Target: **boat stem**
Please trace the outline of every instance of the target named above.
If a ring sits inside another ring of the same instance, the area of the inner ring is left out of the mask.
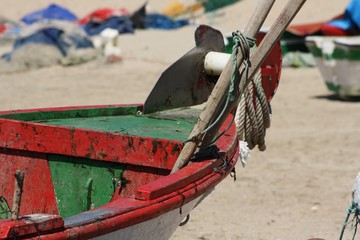
[[[187,164],[198,147],[198,142],[201,142],[204,135],[202,132],[206,129],[219,111],[223,104],[227,95],[230,83],[230,77],[232,70],[232,64],[230,59],[226,66],[212,92],[203,110],[200,115],[197,123],[194,127],[190,135],[189,139],[195,139],[198,141],[190,142],[186,142],[183,149],[178,158],[171,172],[175,172]],[[252,64],[248,79],[241,79],[240,84],[241,84],[239,93],[234,102],[237,102],[243,89],[245,89],[250,80],[253,76],[272,48],[280,38],[282,34],[305,2],[307,0],[290,0],[280,15],[273,24],[257,50],[251,58]],[[272,7],[274,1],[270,0],[264,0],[260,1],[251,18],[245,30],[244,34],[245,36],[254,37],[260,29]],[[240,68],[243,58],[240,50],[236,68]],[[228,114],[224,114],[222,119],[217,123],[220,127]],[[234,106],[230,106],[226,112],[230,112]],[[211,134],[214,134],[215,130],[212,130]]]

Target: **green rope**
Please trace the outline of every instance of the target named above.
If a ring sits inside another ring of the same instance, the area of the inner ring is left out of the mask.
[[[255,38],[246,37],[239,31],[237,31],[232,33],[234,44],[232,51],[233,51],[232,70],[231,80],[229,89],[228,98],[230,101],[234,101],[235,97],[234,96],[235,85],[235,81],[238,80],[241,75],[245,72],[246,76],[246,79],[248,79],[249,70],[251,66],[250,57],[251,51],[250,51],[253,46],[255,46]],[[244,66],[243,71],[240,75],[239,72],[236,66],[237,66],[237,57],[239,50],[240,49],[242,53],[243,59],[242,65]]]
[[[226,100],[225,105],[222,110],[218,117],[208,128],[204,130],[201,134],[204,134],[212,128],[219,120],[223,115],[229,104],[231,102],[235,100],[234,92],[235,88],[235,82],[240,78],[239,72],[237,68],[237,56],[240,48],[242,53],[243,59],[244,70],[246,74],[246,77],[248,77],[249,68],[251,67],[250,56],[250,52],[251,48],[255,45],[255,39],[253,38],[246,37],[239,31],[237,31],[232,34],[233,36],[234,45],[232,51],[233,51],[232,68],[232,73],[229,88],[228,95]]]
[[[360,214],[360,210],[358,204],[353,199],[351,206],[347,209],[347,213],[339,239],[340,240],[342,240],[346,227],[349,223],[349,219],[351,214],[354,214],[354,216],[352,220],[351,221],[353,224],[354,220],[355,222],[356,223],[351,225],[354,227],[354,231],[353,235],[352,240],[354,240],[357,232],[357,227],[360,221],[360,217],[359,219]]]

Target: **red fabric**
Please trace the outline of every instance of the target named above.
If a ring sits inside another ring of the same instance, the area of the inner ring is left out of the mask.
[[[79,20],[79,24],[84,25],[88,23],[90,21],[96,21],[100,22],[104,21],[110,17],[113,16],[119,16],[128,15],[129,13],[127,9],[123,8],[119,9],[103,8],[94,11],[87,15],[83,18]]]
[[[342,29],[331,25],[325,24],[320,28],[320,31],[326,36],[343,36],[352,35],[351,33]]]
[[[0,33],[4,32],[7,28],[5,25],[0,25]]]

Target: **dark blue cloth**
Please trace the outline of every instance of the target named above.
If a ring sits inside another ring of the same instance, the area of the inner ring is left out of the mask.
[[[27,24],[31,24],[44,19],[55,19],[60,20],[75,21],[78,19],[76,15],[67,9],[62,7],[55,4],[51,4],[46,8],[38,10],[28,14],[20,20]]]
[[[360,27],[360,0],[352,0],[348,5],[345,11],[344,15],[342,19],[333,20],[328,23],[328,24],[342,29],[348,31],[359,31]]]
[[[145,18],[145,28],[165,29],[174,29],[179,28],[183,26],[189,25],[189,21],[187,20],[174,20],[166,16],[160,14],[154,13],[150,13],[152,14],[147,14]]]
[[[108,28],[114,29],[119,31],[119,33],[133,33],[134,29],[132,21],[127,17],[115,16],[114,16],[104,20],[106,21],[98,22],[90,21],[89,23],[84,26],[84,30],[88,33],[87,34],[91,36],[99,34],[105,29]]]
[[[101,22],[97,22],[91,21],[83,27],[87,34],[91,36],[99,34],[105,29],[108,28],[114,29],[119,31],[119,33],[134,33],[136,26],[135,22],[132,21],[130,17],[124,16],[113,16]],[[189,20],[174,20],[166,16],[155,13],[148,14],[143,18],[144,23],[142,24],[137,23],[137,25],[143,25],[145,29],[151,28],[156,29],[173,29],[181,27],[189,24]]]

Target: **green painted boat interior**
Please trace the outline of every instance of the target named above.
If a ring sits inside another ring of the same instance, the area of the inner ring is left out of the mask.
[[[132,106],[122,106],[118,107],[108,106],[101,108],[77,108],[69,110],[59,111],[36,110],[29,112],[16,112],[8,114],[4,114],[0,115],[1,118],[17,120],[26,121],[31,121],[38,122],[45,121],[51,119],[79,118],[87,118],[103,116],[117,116],[135,114],[138,112],[141,107],[137,105]]]
[[[130,115],[126,116],[112,116],[88,118],[80,118],[58,119],[47,120],[45,124],[60,126],[66,126],[84,129],[88,129],[105,132],[111,132],[139,136],[144,136],[153,138],[172,139],[183,141],[185,141],[189,134],[194,124],[184,121],[177,121],[165,119],[158,119],[139,115]]]
[[[100,206],[109,202],[114,194],[118,181],[122,179],[122,175],[125,168],[124,164],[95,161],[89,161],[89,159],[72,157],[57,155],[49,155],[48,158],[59,212],[62,217],[68,217]]]
[[[127,106],[125,107],[114,107],[87,109],[78,109],[66,111],[41,111],[26,113],[9,114],[0,116],[2,118],[12,119],[57,126],[72,127],[97,131],[110,132],[138,136],[183,141],[187,139],[200,113],[200,109],[190,108],[186,108],[176,109],[158,112],[146,115],[139,114],[139,106]]]

